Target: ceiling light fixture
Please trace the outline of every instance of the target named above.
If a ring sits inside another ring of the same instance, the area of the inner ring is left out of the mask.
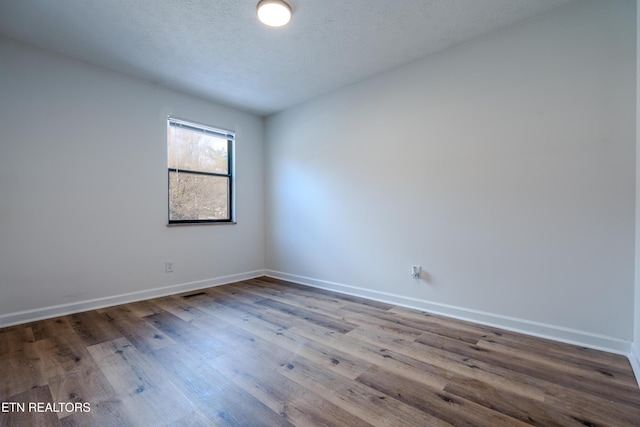
[[[266,25],[274,27],[280,27],[288,24],[291,19],[292,13],[290,6],[284,0],[261,0],[257,5],[257,15],[260,21]]]

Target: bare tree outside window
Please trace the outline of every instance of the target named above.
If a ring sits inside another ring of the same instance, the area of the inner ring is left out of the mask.
[[[234,137],[233,133],[175,119],[169,117],[168,136],[169,205],[169,223],[232,222],[232,155]]]

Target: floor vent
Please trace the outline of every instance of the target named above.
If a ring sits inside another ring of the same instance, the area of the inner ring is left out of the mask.
[[[204,292],[197,292],[199,293],[195,293],[187,295],[182,296],[182,298],[190,298],[202,295],[206,295],[206,293]]]

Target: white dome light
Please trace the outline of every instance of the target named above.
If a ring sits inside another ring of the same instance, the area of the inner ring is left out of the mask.
[[[260,21],[266,25],[274,27],[280,27],[286,25],[290,21],[292,14],[290,6],[282,0],[261,0],[257,6],[257,14]]]

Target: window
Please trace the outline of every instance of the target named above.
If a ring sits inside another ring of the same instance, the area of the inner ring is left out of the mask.
[[[169,198],[168,219],[170,224],[188,224],[234,222],[234,199],[233,153],[235,134],[234,132],[169,117],[168,122],[168,178]]]

